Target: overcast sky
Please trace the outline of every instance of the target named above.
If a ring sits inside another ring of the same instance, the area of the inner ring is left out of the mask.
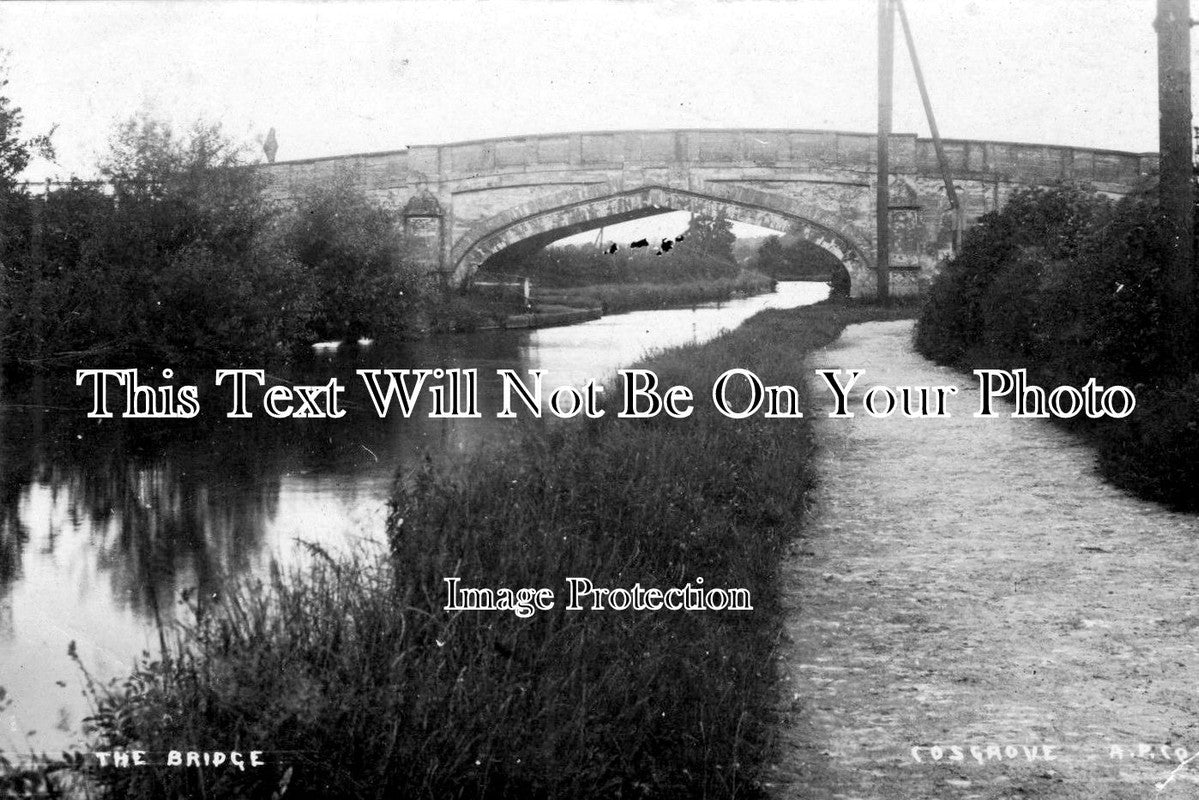
[[[254,142],[276,127],[280,160],[506,135],[593,129],[762,126],[870,131],[875,127],[876,3],[872,0],[569,2],[461,2],[286,3],[282,2],[166,3],[3,3],[0,24],[9,54],[10,96],[24,109],[28,134],[57,125],[58,164],[35,163],[28,176],[90,174],[115,122],[145,108],[181,124],[199,117],[221,120],[233,136]],[[1152,0],[907,0],[943,136],[1087,145],[1139,151],[1156,150],[1156,66]],[[927,128],[905,53],[897,49],[896,131],[926,134]]]

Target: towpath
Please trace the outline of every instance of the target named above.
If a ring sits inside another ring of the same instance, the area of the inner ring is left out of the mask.
[[[788,617],[782,660],[784,739],[772,784],[779,798],[813,800],[824,798],[1110,798],[1199,797],[1199,761],[1181,763],[1199,752],[1199,519],[1129,497],[1096,476],[1091,448],[1045,420],[973,419],[977,398],[973,377],[935,366],[912,351],[910,321],[852,325],[836,343],[812,357],[812,368],[863,368],[859,386],[953,384],[961,389],[951,401],[951,420],[855,419],[819,420],[821,481],[811,529],[795,546],[786,570]],[[814,396],[831,397],[821,382]]]

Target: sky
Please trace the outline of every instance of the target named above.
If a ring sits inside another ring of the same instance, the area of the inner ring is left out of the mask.
[[[29,179],[91,175],[116,123],[144,110],[182,126],[197,119],[220,121],[230,135],[257,148],[271,126],[277,129],[278,160],[382,150],[487,137],[583,130],[745,127],[805,128],[871,131],[876,128],[876,0],[509,0],[434,2],[96,2],[0,3],[1,46],[8,51],[8,95],[24,110],[27,135],[56,129],[57,164],[37,160],[26,173]],[[1153,0],[906,0],[942,135],[1147,151],[1157,150],[1156,65]],[[894,131],[927,135],[928,129],[901,37],[897,39]]]

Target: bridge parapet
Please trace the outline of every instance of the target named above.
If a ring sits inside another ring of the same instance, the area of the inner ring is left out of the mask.
[[[400,150],[278,162],[261,168],[278,189],[326,179],[339,169],[352,171],[365,187],[380,189],[439,182],[488,174],[576,169],[616,169],[631,165],[647,167],[696,166],[750,166],[873,171],[877,147],[875,134],[835,131],[773,129],[726,130],[684,129],[660,131],[605,131],[511,137],[433,145],[419,145]],[[1157,171],[1157,154],[1052,145],[951,139],[943,142],[954,177],[1019,182],[1082,181],[1130,188]],[[938,168],[932,140],[909,134],[894,134],[890,139],[891,173],[937,176]]]
[[[484,140],[414,148],[410,151],[437,150],[436,158],[430,153],[422,160],[439,166],[441,179],[451,179],[479,173],[546,168],[611,168],[633,163],[644,166],[699,165],[742,165],[851,168],[865,171],[874,169],[877,137],[873,134],[832,131],[763,129],[590,132]],[[972,177],[996,175],[1012,180],[1080,180],[1109,183],[1134,183],[1156,169],[1156,155],[1076,147],[973,140],[946,140],[945,147],[954,173],[967,173]],[[912,134],[894,134],[890,140],[892,173],[938,174],[933,142]]]
[[[1158,169],[1157,153],[1141,153],[1063,146],[972,140],[943,140],[952,175],[956,177],[985,179],[989,177],[1020,183],[1043,183],[1060,180],[1114,185],[1128,190],[1141,183]],[[934,145],[930,139],[917,139],[918,172],[928,175],[936,174],[938,169]]]
[[[406,149],[400,150],[313,158],[262,164],[258,168],[275,194],[288,197],[303,186],[326,182],[338,174],[344,172],[351,175],[362,186],[373,189],[390,188],[408,185],[411,178],[409,166],[410,152]]]

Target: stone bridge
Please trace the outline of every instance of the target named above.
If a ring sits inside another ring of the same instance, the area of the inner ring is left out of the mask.
[[[395,209],[413,243],[416,260],[454,286],[463,284],[491,256],[515,257],[563,237],[602,226],[675,210],[702,212],[798,235],[832,252],[847,269],[853,296],[869,296],[876,290],[875,134],[812,130],[692,130],[591,132],[514,137],[412,147],[401,150],[281,162],[261,166],[275,198],[285,202],[311,183],[326,183],[343,175]],[[1157,154],[973,140],[943,140],[966,225],[998,206],[1018,187],[1082,181],[1112,195],[1125,194],[1144,184],[1157,171]],[[931,140],[898,133],[890,138],[891,291],[896,295],[918,293],[952,249],[953,219]]]

